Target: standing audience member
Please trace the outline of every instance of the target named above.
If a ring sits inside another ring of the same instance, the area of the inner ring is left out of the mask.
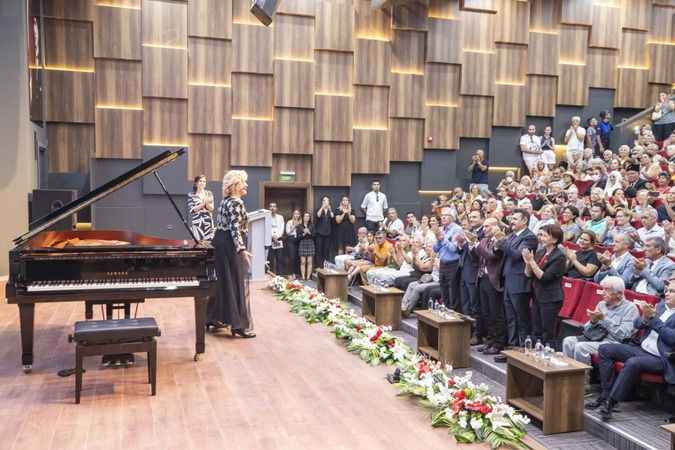
[[[454,218],[450,207],[444,207],[441,211],[441,227],[436,226],[432,231],[436,233],[437,242],[434,246],[433,250],[438,254],[440,260],[439,273],[439,281],[441,289],[443,303],[448,307],[454,310],[460,310],[458,275],[460,252],[460,247],[465,243],[465,238],[461,227],[454,223]]]
[[[205,189],[207,181],[205,175],[200,175],[195,177],[192,192],[188,193],[187,200],[190,227],[195,237],[200,241],[209,241],[213,239],[215,231],[213,221],[212,213],[214,210],[214,200],[212,192]]]
[[[541,141],[540,137],[536,135],[536,125],[530,124],[527,130],[527,134],[522,135],[520,139],[520,149],[522,153],[523,160],[528,170],[528,173],[532,174],[536,167],[537,162],[541,160],[543,152],[541,148]]]
[[[384,219],[384,210],[388,208],[387,198],[385,194],[380,191],[380,180],[373,180],[371,187],[373,187],[371,191],[365,195],[360,208],[365,212],[365,225],[368,230],[373,233],[380,229],[381,224]]]
[[[578,161],[582,154],[584,149],[584,143],[586,134],[586,130],[580,126],[581,120],[577,115],[571,118],[571,124],[568,130],[566,131],[564,140],[567,147],[567,161],[570,167]]]
[[[552,135],[552,127],[547,125],[544,129],[544,133],[541,139],[542,160],[548,169],[553,169],[556,163],[555,144],[555,139]]]
[[[335,216],[337,247],[338,256],[346,252],[346,248],[355,245],[355,230],[354,225],[356,221],[356,217],[348,197],[347,196],[343,196]]]
[[[316,248],[316,259],[317,266],[322,267],[325,261],[330,259],[331,240],[333,220],[335,216],[331,206],[329,197],[323,196],[321,200],[321,205],[316,214],[315,230]]]
[[[300,261],[300,270],[302,279],[307,280],[311,277],[313,270],[313,261],[315,253],[314,230],[314,226],[312,223],[312,215],[308,212],[303,213],[302,223],[296,228],[296,233],[298,241],[298,250]]]
[[[472,157],[472,161],[468,168],[471,175],[471,185],[478,186],[482,195],[486,195],[489,191],[488,184],[488,175],[489,163],[485,158],[485,151],[479,148]]]
[[[599,114],[600,120],[598,127],[598,131],[603,148],[610,149],[610,137],[614,127],[611,121],[611,113],[605,110]]]
[[[286,246],[288,257],[289,266],[287,270],[292,276],[299,275],[298,239],[297,230],[302,222],[302,216],[300,210],[294,209],[291,217],[286,224],[285,228],[286,240]]]
[[[587,121],[586,138],[585,140],[586,144],[586,148],[589,148],[593,150],[593,157],[602,157],[603,151],[604,153],[604,148],[597,129],[598,123],[596,117],[592,117]]]
[[[281,262],[282,252],[284,247],[282,238],[285,230],[285,222],[283,216],[278,213],[278,208],[276,203],[272,202],[269,204],[269,208],[271,215],[271,246],[268,252],[268,258],[269,270],[273,273],[278,274],[282,273]]]
[[[478,319],[480,314],[480,304],[477,281],[478,265],[478,256],[471,252],[471,246],[467,243],[461,248],[460,263],[460,295],[462,312],[467,315],[476,319],[475,325],[473,327],[473,335],[471,341],[471,345],[478,345],[482,344],[482,338],[484,334],[484,330],[478,329],[481,324]],[[471,211],[468,216],[469,224],[469,229],[465,233],[468,241],[477,244],[482,237],[483,217],[481,211]]]
[[[660,142],[665,140],[675,129],[675,102],[667,97],[669,95],[662,91],[659,95],[659,99],[655,106],[651,117],[654,124],[654,136],[656,140]]]

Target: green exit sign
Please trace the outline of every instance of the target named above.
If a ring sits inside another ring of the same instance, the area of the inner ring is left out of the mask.
[[[282,182],[294,182],[296,178],[296,173],[293,171],[281,171],[279,174],[279,181]]]

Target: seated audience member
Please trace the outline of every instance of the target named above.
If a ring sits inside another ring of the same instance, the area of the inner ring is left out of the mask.
[[[503,298],[502,265],[504,254],[495,244],[505,238],[499,222],[493,218],[488,218],[484,221],[483,228],[484,236],[471,250],[474,255],[478,257],[478,263],[477,282],[479,295],[480,313],[479,319],[481,323],[477,328],[483,334],[481,337],[484,343],[478,350],[487,355],[499,355],[506,346],[507,340],[506,330],[505,309]]]
[[[665,288],[665,280],[669,280],[675,270],[675,263],[667,256],[669,249],[664,239],[660,238],[651,238],[645,243],[644,250],[647,260],[643,259],[637,259],[634,264],[634,272],[632,280],[632,289],[640,293],[644,293],[652,295],[662,296]]]
[[[655,374],[663,374],[666,382],[670,384],[675,384],[675,363],[667,356],[675,350],[675,286],[669,286],[666,292],[665,299],[654,307],[642,301],[639,305],[643,315],[635,320],[634,327],[644,331],[642,340],[639,345],[618,343],[604,344],[599,347],[600,362],[599,367],[602,391],[600,395],[595,401],[588,404],[588,408],[602,407],[600,411],[603,421],[611,420],[613,410],[617,403],[627,400],[633,392],[643,371]],[[614,364],[617,360],[625,363],[623,368],[617,375],[614,370]]]
[[[648,239],[657,238],[665,239],[665,232],[663,228],[657,224],[657,218],[658,214],[656,210],[652,208],[649,208],[644,210],[640,216],[640,220],[642,227],[637,230],[637,235],[633,236],[636,240],[636,247],[642,248]]]
[[[608,343],[621,343],[632,335],[634,328],[633,323],[639,316],[638,307],[624,297],[625,286],[622,279],[616,276],[607,276],[600,283],[603,289],[603,298],[593,311],[588,311],[589,321],[583,326],[583,334],[579,336],[568,336],[563,341],[563,352],[566,356],[588,365],[591,365],[591,355],[598,352],[600,345]],[[586,372],[586,387],[589,383],[589,372]]]
[[[407,212],[406,217],[404,229],[404,233],[408,235],[411,239],[415,234],[419,228],[420,224],[419,224],[415,215],[413,212]]]
[[[558,247],[563,241],[563,232],[558,224],[550,224],[541,228],[538,234],[540,249],[534,254],[528,249],[523,249],[522,254],[525,265],[525,274],[532,279],[533,298],[532,303],[532,329],[535,337],[547,343],[552,343],[553,348],[559,349],[556,339],[558,317],[563,301],[562,278],[566,271],[566,257]]]
[[[407,288],[402,299],[402,314],[405,318],[411,314],[416,305],[421,304],[424,309],[427,303],[430,298],[437,298],[441,297],[441,292],[439,280],[439,267],[440,261],[438,258],[434,258],[433,266],[431,274],[424,274],[419,280],[411,282]]]
[[[393,239],[404,233],[404,225],[402,221],[398,218],[397,212],[395,208],[389,208],[387,211],[387,217],[383,223],[383,228],[388,238]]]
[[[367,284],[383,286],[392,286],[396,278],[409,275],[414,269],[412,265],[412,251],[409,237],[403,233],[394,244],[392,255],[388,264],[382,267],[373,267],[366,272]]]
[[[614,241],[617,235],[622,234],[629,235],[633,240],[633,236],[636,236],[636,229],[630,224],[631,218],[630,210],[621,208],[616,211],[616,213],[613,226],[610,226],[604,244],[607,245],[611,245]]]
[[[555,209],[553,205],[548,204],[543,206],[539,211],[540,215],[540,219],[537,223],[532,231],[536,234],[545,226],[555,224],[557,221],[555,217]]]
[[[436,244],[437,240],[435,235],[431,228],[438,225],[438,221],[437,217],[433,216],[429,217],[430,216],[422,215],[419,226],[415,233],[413,237],[419,238],[422,242],[425,248],[429,246],[433,247]]]
[[[624,191],[626,198],[631,199],[635,198],[636,194],[640,189],[644,189],[646,184],[646,180],[640,177],[640,166],[630,161],[625,167],[625,172],[626,186],[624,189]]]
[[[577,220],[579,215],[579,210],[574,206],[568,206],[563,209],[561,216],[561,228],[564,234],[564,241],[571,241],[573,242],[577,240],[581,232],[581,227],[577,224]]]
[[[598,256],[601,266],[594,276],[594,282],[599,283],[605,278],[609,276],[620,277],[623,281],[626,288],[630,288],[635,268],[635,259],[630,252],[633,249],[634,243],[631,237],[626,234],[616,234],[613,239],[613,255],[608,250]]]
[[[367,254],[369,244],[367,238],[368,232],[365,227],[360,227],[357,231],[357,243],[353,246],[346,246],[346,253],[335,257],[335,265],[338,270],[344,270],[346,262],[351,261],[358,257],[365,258]]]
[[[354,260],[350,266],[350,270],[348,273],[348,280],[351,281],[353,277],[360,274],[363,282],[367,285],[367,280],[364,275],[368,271],[373,267],[377,268],[386,267],[390,262],[393,257],[393,245],[387,241],[384,230],[378,230],[374,236],[374,242],[368,247],[368,260]]]
[[[608,229],[608,222],[605,216],[605,208],[602,204],[596,203],[589,208],[590,216],[590,220],[587,221],[584,226],[584,230],[592,231],[595,235],[598,243],[604,242]]]
[[[433,253],[432,246],[425,246],[421,239],[417,237],[412,237],[411,252],[412,256],[411,261],[405,261],[412,265],[413,270],[407,275],[403,275],[395,278],[393,284],[396,288],[405,291],[410,283],[417,281],[425,274],[431,273],[435,256]]]
[[[600,262],[594,247],[596,243],[595,234],[590,231],[586,230],[581,232],[577,242],[581,250],[577,251],[571,249],[565,248],[564,251],[568,260],[568,271],[566,277],[581,279],[592,281],[593,277],[600,266]]]

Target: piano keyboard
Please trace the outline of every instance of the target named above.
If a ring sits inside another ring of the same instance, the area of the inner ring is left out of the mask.
[[[149,289],[161,289],[170,290],[187,287],[199,287],[199,281],[194,277],[172,277],[168,278],[128,279],[75,280],[41,281],[27,285],[27,292],[70,291],[99,290]]]

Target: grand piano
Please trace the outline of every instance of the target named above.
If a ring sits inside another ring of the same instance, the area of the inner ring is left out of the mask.
[[[63,207],[31,223],[31,230],[13,241],[14,247],[9,253],[9,277],[6,287],[6,297],[9,304],[17,304],[19,308],[22,352],[21,361],[25,372],[30,372],[34,361],[33,346],[35,307],[37,303],[76,301],[103,301],[138,302],[150,298],[190,297],[194,299],[195,321],[195,362],[205,350],[205,330],[207,306],[210,298],[215,295],[216,282],[213,247],[209,244],[197,241],[175,203],[166,190],[157,170],[184,154],[184,149],[165,152],[145,162]],[[168,240],[121,230],[59,231],[45,231],[52,225],[150,173],[156,177],[192,238],[188,240]]]

